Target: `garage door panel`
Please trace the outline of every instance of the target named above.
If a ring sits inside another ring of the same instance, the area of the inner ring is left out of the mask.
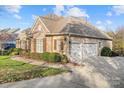
[[[82,56],[85,57],[93,56],[97,56],[98,53],[97,48],[98,47],[97,44],[83,44],[82,47]]]
[[[71,54],[70,57],[71,55],[71,60],[74,62],[79,62],[80,59],[81,61],[81,57],[82,55],[80,51],[81,51],[81,47],[80,43],[72,43],[71,46],[71,51],[70,49]]]

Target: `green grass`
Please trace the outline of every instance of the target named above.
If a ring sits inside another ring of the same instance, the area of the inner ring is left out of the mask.
[[[54,68],[39,66],[34,65],[22,62],[21,61],[11,60],[9,56],[0,56],[0,83],[4,83],[17,81],[29,79],[38,77],[42,77],[54,75],[59,74],[65,72],[67,72],[67,70],[58,68]]]

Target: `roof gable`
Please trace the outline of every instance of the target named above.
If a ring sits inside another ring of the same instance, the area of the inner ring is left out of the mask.
[[[32,33],[36,33],[40,31],[42,31],[48,33],[50,32],[48,28],[46,26],[42,21],[39,16],[38,18],[37,16],[37,19],[36,19],[34,24],[31,30]]]

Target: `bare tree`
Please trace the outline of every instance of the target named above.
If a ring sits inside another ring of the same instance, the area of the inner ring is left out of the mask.
[[[113,41],[113,50],[121,55],[123,55],[124,57],[124,26],[122,26],[118,28],[117,29],[115,32],[111,31],[111,30],[106,33],[111,37],[112,37]]]
[[[115,41],[114,39],[115,43],[115,49],[123,55],[124,55],[124,26],[120,27],[119,27],[116,32]]]

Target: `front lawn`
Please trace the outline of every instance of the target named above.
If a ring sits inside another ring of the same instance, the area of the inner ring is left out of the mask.
[[[17,81],[29,79],[39,77],[43,77],[53,75],[59,74],[65,72],[67,72],[67,70],[58,68],[54,68],[39,66],[34,65],[25,63],[24,62],[14,61],[16,60],[11,60],[9,56],[0,56],[0,83],[4,83]]]

